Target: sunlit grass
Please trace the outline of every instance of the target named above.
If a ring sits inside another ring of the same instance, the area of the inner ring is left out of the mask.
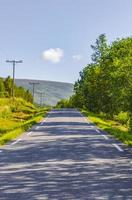
[[[3,135],[1,134],[8,132],[6,131],[10,131],[20,126],[21,124],[21,122],[16,121],[12,119],[0,119],[0,135]]]
[[[27,102],[22,99],[15,99],[13,102],[12,99],[0,99],[0,144],[2,145],[11,140],[12,140],[36,123],[39,122],[42,117],[44,117],[49,109],[45,108],[38,108],[33,105],[32,104]]]
[[[0,145],[3,145],[8,142],[19,136],[19,135],[25,131],[33,125],[40,121],[42,117],[43,116],[36,116],[38,117],[34,117],[33,119],[26,121],[27,122],[23,124],[22,123],[20,127],[13,129],[15,130],[10,131],[5,134],[3,134],[0,138]]]
[[[96,114],[83,110],[82,113],[86,115],[84,116],[87,116],[89,120],[96,124],[96,125],[104,131],[105,131],[110,134],[114,136],[121,141],[126,144],[132,146],[132,133],[129,133],[128,130],[127,126],[121,124],[115,121],[111,120],[109,120],[104,116],[97,114]]]

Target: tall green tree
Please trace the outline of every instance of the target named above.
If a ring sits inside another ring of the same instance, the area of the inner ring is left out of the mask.
[[[87,65],[80,73],[79,80],[75,84],[75,93],[73,97],[74,101],[74,104],[79,104],[79,106],[84,107],[94,112],[104,112],[111,117],[116,114],[120,113],[121,111],[128,112],[130,117],[130,127],[132,127],[132,68],[132,37],[115,40],[111,45],[107,45],[106,35],[102,34],[96,41],[95,45],[91,46],[94,51],[92,55],[92,63]]]
[[[12,95],[12,80],[9,75],[4,81],[5,91],[8,93],[8,97],[11,97]]]
[[[91,45],[91,47],[93,50],[94,51],[91,57],[93,62],[96,64],[98,64],[102,61],[104,61],[102,60],[106,57],[108,50],[108,48],[106,36],[105,34],[101,34],[96,40],[95,45]]]
[[[4,82],[2,78],[0,78],[0,97],[4,97],[5,95],[5,91]]]

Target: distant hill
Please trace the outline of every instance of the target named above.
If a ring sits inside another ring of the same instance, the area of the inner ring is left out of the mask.
[[[17,86],[21,86],[25,88],[31,90],[29,91],[33,92],[33,86],[30,84],[28,83],[35,82],[40,84],[35,85],[35,102],[39,104],[54,105],[61,99],[69,98],[73,93],[73,84],[69,83],[57,82],[52,81],[38,80],[20,79],[16,79],[15,82]],[[42,93],[44,94],[41,94]]]

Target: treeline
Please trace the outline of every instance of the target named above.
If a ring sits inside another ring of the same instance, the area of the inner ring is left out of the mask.
[[[9,98],[12,97],[12,85],[13,81],[10,77],[9,75],[7,78],[0,78],[0,98],[4,97],[8,98],[7,97]],[[18,87],[15,85],[14,84],[14,89],[15,97],[20,97],[26,100],[27,101],[32,103],[33,102],[33,98],[31,92],[30,94],[29,90],[27,90],[22,87]]]
[[[129,118],[128,123],[129,123],[129,127],[132,131],[132,37],[122,39],[118,39],[109,45],[108,45],[106,37],[103,33],[96,41],[95,45],[90,46],[93,50],[92,58],[92,62],[85,67],[80,73],[80,76],[77,82],[75,83],[74,88],[75,94],[71,97],[69,101],[64,102],[64,99],[62,102],[67,104],[68,107],[84,108],[95,113],[99,113],[101,112],[106,114],[109,118],[113,118],[116,115],[127,113]],[[58,103],[61,104],[61,102]]]

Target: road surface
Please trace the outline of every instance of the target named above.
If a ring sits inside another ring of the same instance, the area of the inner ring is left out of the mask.
[[[128,149],[124,146],[97,128],[77,111],[70,109],[64,110],[54,110],[49,113],[46,119],[32,128],[33,129],[25,133],[16,140],[0,149],[0,200],[97,200],[132,200],[132,158],[131,149]]]

